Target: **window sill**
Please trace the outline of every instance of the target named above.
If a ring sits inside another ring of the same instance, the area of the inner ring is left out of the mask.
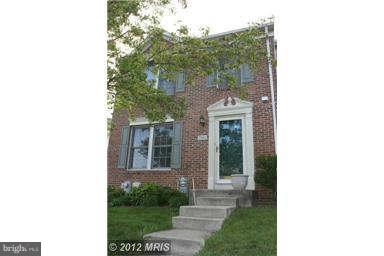
[[[130,171],[134,172],[138,172],[145,171],[143,172],[158,171],[170,171],[173,169],[171,168],[160,168],[152,169],[148,169],[144,168],[146,169],[127,169],[127,171],[132,172]]]

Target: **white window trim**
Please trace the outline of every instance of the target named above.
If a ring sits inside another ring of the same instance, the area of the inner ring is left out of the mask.
[[[158,89],[159,77],[160,72],[158,69],[156,77],[155,88]]]
[[[170,167],[160,168],[152,168],[152,163],[153,145],[154,125],[156,124],[174,122],[174,119],[168,116],[167,116],[165,121],[163,122],[149,122],[148,118],[142,117],[138,118],[131,122],[130,123],[130,129],[134,126],[144,125],[148,125],[150,130],[149,136],[148,149],[148,153],[147,168],[128,168],[130,159],[128,159],[127,163],[127,170],[130,171],[142,171],[155,170],[168,171],[172,169]],[[129,144],[128,151],[130,151],[131,144],[130,146]]]

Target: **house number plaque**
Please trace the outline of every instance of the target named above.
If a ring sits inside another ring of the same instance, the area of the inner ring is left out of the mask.
[[[204,141],[208,140],[208,136],[204,134],[205,135],[198,135],[197,140],[200,141]]]

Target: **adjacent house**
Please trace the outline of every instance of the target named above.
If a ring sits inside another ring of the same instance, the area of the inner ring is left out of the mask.
[[[271,197],[271,192],[259,186],[255,186],[254,178],[255,168],[255,157],[259,155],[270,155],[276,153],[276,109],[277,105],[276,70],[272,62],[276,56],[273,23],[263,25],[268,36],[264,38],[268,54],[272,61],[266,60],[262,68],[257,72],[252,72],[245,63],[237,72],[241,85],[246,87],[248,94],[247,98],[240,99],[234,95],[229,96],[227,91],[213,82],[212,76],[198,78],[195,86],[185,86],[181,77],[175,82],[158,79],[151,73],[147,74],[157,80],[156,86],[174,97],[186,96],[188,109],[185,116],[182,120],[174,120],[170,117],[163,123],[150,123],[145,118],[138,116],[130,123],[126,112],[114,113],[113,120],[114,127],[110,134],[108,153],[108,184],[118,186],[125,181],[154,182],[176,188],[179,177],[188,177],[190,188],[194,179],[195,189],[204,189],[221,190],[232,189],[230,182],[230,175],[234,173],[243,173],[249,175],[247,190],[256,190],[259,200],[266,200]],[[231,33],[236,33],[242,30],[237,30],[210,36],[213,39]]]

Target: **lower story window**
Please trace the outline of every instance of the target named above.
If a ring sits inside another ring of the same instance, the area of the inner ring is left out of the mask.
[[[172,141],[173,123],[165,123],[163,124],[159,124],[152,126],[133,126],[131,132],[129,152],[129,159],[128,168],[131,169],[165,168],[170,168],[171,164]],[[149,145],[151,140],[152,145]]]
[[[171,134],[172,136],[173,125],[169,123],[170,124],[156,125],[154,127],[153,152],[153,156],[152,167],[155,168],[166,168],[170,167],[171,158],[172,144],[172,139]]]

